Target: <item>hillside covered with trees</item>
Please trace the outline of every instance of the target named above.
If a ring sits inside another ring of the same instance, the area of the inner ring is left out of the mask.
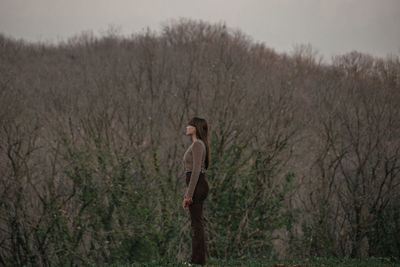
[[[184,261],[190,253],[190,217],[181,206],[184,190],[182,163],[183,153],[191,141],[184,133],[188,119],[193,116],[205,117],[210,124],[211,161],[208,177],[210,192],[205,204],[208,257],[224,259],[263,258],[268,259],[318,257],[400,257],[400,61],[398,55],[383,59],[356,52],[336,56],[330,64],[323,64],[310,46],[300,46],[291,54],[280,54],[240,32],[221,25],[189,20],[181,20],[164,25],[159,33],[148,31],[125,37],[111,32],[99,38],[87,32],[57,44],[28,43],[0,35],[0,263],[22,265],[126,263],[162,259]]]

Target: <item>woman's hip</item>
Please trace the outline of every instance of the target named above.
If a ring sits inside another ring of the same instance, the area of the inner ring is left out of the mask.
[[[204,198],[208,195],[209,187],[209,186],[206,174],[203,172],[202,171],[199,175],[198,181],[193,194],[193,200],[195,199]],[[190,180],[191,176],[191,172],[186,172],[186,184],[188,187]]]

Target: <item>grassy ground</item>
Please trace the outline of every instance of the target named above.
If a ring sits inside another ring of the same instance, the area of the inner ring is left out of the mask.
[[[364,267],[365,266],[400,266],[400,259],[396,258],[377,258],[359,259],[333,258],[329,259],[325,258],[312,258],[314,259],[290,260],[274,260],[276,261],[268,260],[227,260],[209,259],[206,266],[210,267],[219,266],[256,267],[264,266],[265,267],[301,267],[324,266]],[[161,266],[172,267],[181,267],[188,266],[181,263],[171,263],[159,261],[155,262],[141,263],[137,263],[126,265],[110,265],[116,267],[124,266],[125,267],[136,267],[140,266],[151,267]]]

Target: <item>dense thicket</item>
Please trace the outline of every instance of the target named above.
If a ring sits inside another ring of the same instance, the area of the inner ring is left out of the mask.
[[[184,133],[187,120],[194,115],[207,117],[211,132],[211,166],[208,173],[211,190],[205,205],[205,213],[209,256],[220,258],[279,258],[321,256],[400,256],[400,62],[398,57],[382,59],[355,52],[335,57],[332,64],[322,64],[309,46],[300,46],[290,55],[277,53],[263,44],[255,43],[242,33],[219,25],[184,20],[164,25],[160,34],[149,31],[126,37],[111,33],[99,38],[87,33],[55,45],[26,43],[0,35],[0,233],[0,262],[22,265],[70,264],[147,261],[153,259],[186,260],[190,254],[190,225],[188,213],[181,208],[184,186],[181,160],[190,140]]]

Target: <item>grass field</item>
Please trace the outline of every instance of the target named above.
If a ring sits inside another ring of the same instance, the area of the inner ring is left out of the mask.
[[[255,260],[257,259],[249,260],[229,260],[209,259],[206,266],[210,267],[217,266],[224,266],[257,267],[261,266],[270,267],[300,267],[323,266],[339,266],[350,267],[379,266],[400,266],[400,258],[375,258],[359,259],[337,258],[311,258],[313,259],[291,260]],[[175,263],[159,261],[153,261],[155,262],[141,263],[136,263],[124,265],[109,265],[115,267],[136,267],[140,266],[153,267],[157,266],[178,267],[188,266],[182,263]]]

